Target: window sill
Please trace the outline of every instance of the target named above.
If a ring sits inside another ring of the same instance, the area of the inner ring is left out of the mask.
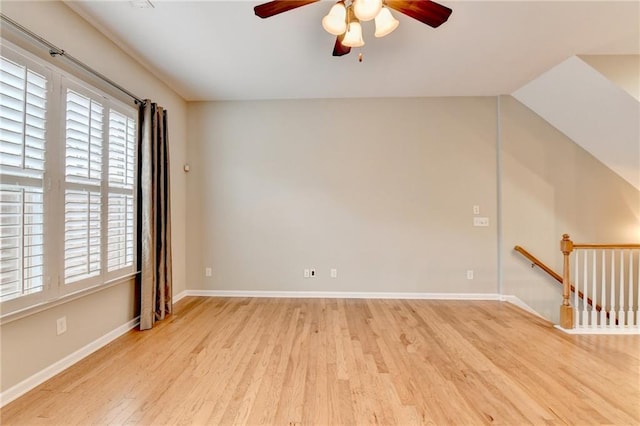
[[[0,326],[35,314],[52,308],[87,296],[107,289],[123,283],[136,277],[140,272],[135,272],[113,280],[106,283],[87,288],[55,299],[50,300],[9,313],[5,314],[3,313],[0,317]]]

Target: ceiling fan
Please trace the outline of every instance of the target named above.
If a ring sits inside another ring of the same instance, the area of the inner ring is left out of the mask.
[[[334,45],[333,56],[342,56],[349,53],[352,47],[360,47],[364,45],[360,21],[367,21],[375,19],[376,29],[375,36],[380,37],[384,36],[395,30],[399,23],[391,14],[389,9],[393,9],[434,28],[438,27],[447,21],[453,10],[430,0],[339,0],[322,20],[322,24],[326,31],[337,37]],[[261,18],[267,18],[303,6],[320,1],[318,0],[274,0],[254,7],[254,13]]]

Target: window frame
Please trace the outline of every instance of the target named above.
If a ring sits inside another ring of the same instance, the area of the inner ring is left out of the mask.
[[[92,84],[77,77],[0,37],[3,57],[35,71],[47,78],[47,99],[45,117],[45,163],[42,181],[43,197],[44,256],[43,275],[43,290],[36,293],[24,295],[0,302],[0,319],[4,320],[9,317],[28,315],[31,311],[38,311],[82,295],[95,292],[138,275],[137,245],[139,240],[137,218],[137,164],[139,125],[139,116],[136,108],[101,90]],[[102,129],[103,139],[100,189],[101,205],[100,230],[100,272],[97,276],[79,280],[68,284],[65,283],[65,182],[66,129],[66,93],[67,88],[98,101],[103,106]],[[109,130],[111,109],[133,120],[135,124],[134,137],[133,185],[131,189],[117,189],[114,193],[129,193],[133,196],[132,215],[133,232],[132,239],[132,261],[130,265],[108,272],[109,227],[108,223],[109,195]],[[1,174],[1,184],[11,183],[10,179],[17,179]],[[18,178],[23,181],[28,179]]]

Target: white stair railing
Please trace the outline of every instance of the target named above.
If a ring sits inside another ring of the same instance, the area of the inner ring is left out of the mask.
[[[600,330],[613,329],[623,331],[640,331],[640,244],[574,244],[566,233],[561,242],[561,250],[564,256],[563,287],[563,303],[561,307],[560,326],[567,329]],[[572,307],[570,297],[571,281],[575,289]],[[573,279],[569,276],[573,269]],[[572,252],[576,253],[571,257]]]

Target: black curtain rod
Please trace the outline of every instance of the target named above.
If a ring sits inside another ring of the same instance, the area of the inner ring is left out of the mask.
[[[144,104],[145,101],[132,93],[115,82],[82,62],[46,40],[0,12],[0,15],[2,21],[7,23],[28,36],[45,46],[49,49],[49,53],[52,57],[61,56],[65,58],[78,67],[95,76],[132,98],[138,104]]]

